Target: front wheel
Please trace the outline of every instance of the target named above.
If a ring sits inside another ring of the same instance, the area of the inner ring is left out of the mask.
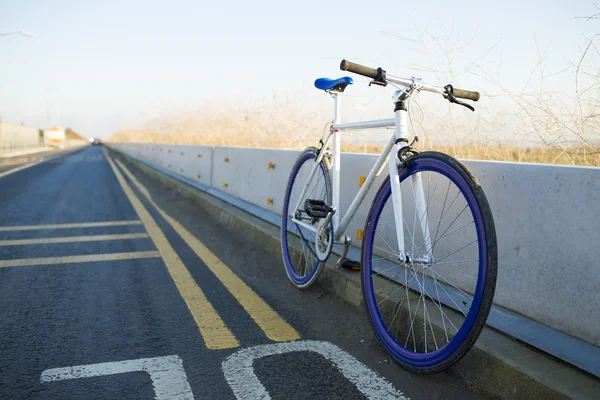
[[[306,199],[323,201],[327,206],[331,206],[332,196],[329,174],[329,167],[325,157],[320,161],[313,176],[311,174],[317,160],[318,150],[312,147],[305,150],[299,157],[292,169],[286,190],[282,213],[281,235],[282,257],[287,275],[293,285],[302,289],[307,288],[315,282],[331,250],[333,227],[331,222],[326,226],[319,225],[319,220],[310,217],[304,207]],[[321,232],[320,238],[325,237],[325,244],[318,240],[315,231]],[[301,222],[297,224],[294,220]],[[317,244],[320,248],[316,248]]]
[[[362,247],[362,262],[361,279],[366,308],[372,326],[379,340],[394,360],[407,370],[417,373],[435,373],[446,369],[455,363],[469,351],[483,329],[493,301],[497,271],[497,243],[492,213],[482,188],[464,165],[446,154],[434,152],[423,152],[411,158],[405,168],[399,169],[401,194],[402,226],[396,227],[389,177],[381,186],[372,205],[367,219]],[[396,229],[403,229],[404,248],[400,249]]]

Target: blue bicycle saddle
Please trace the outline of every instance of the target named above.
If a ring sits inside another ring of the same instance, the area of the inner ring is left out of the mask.
[[[320,78],[316,80],[314,84],[317,89],[324,90],[331,90],[336,91],[343,92],[347,85],[353,84],[353,79],[350,77],[343,77],[336,79]]]

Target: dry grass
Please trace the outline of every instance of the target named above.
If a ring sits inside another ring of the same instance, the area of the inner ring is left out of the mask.
[[[291,115],[295,107],[283,105],[278,107],[236,110],[223,108],[207,109],[193,115],[174,115],[164,118],[158,118],[139,128],[127,129],[116,132],[108,141],[209,145],[214,146],[230,146],[259,148],[263,147],[280,148],[304,148],[309,143],[314,144],[318,139],[323,128],[323,123],[307,123],[303,121],[323,121],[314,115],[310,115],[300,118],[296,115]]]
[[[196,120],[188,118],[180,126],[171,120],[168,126],[158,126],[155,121],[153,129],[143,128],[119,131],[108,140],[118,142],[132,142],[190,144],[216,146],[229,146],[263,148],[292,148],[301,149],[313,145],[317,145],[322,129],[311,132],[299,129],[295,132],[286,132],[284,128],[271,125],[264,126],[256,121],[245,121],[234,124],[211,121],[205,125]],[[431,150],[440,151],[461,159],[486,160],[533,163],[600,166],[600,147],[563,146],[559,147],[542,146],[517,146],[501,143],[473,143],[462,145],[456,143],[434,144],[425,140],[416,146],[420,151]],[[384,144],[354,143],[342,143],[341,151],[357,153],[381,153]]]
[[[291,115],[269,112],[263,109],[232,113],[231,111],[219,110],[219,112],[203,113],[204,117],[192,116],[173,116],[166,119],[157,119],[145,126],[133,129],[122,130],[114,134],[108,141],[121,142],[190,144],[210,146],[233,146],[240,147],[301,149],[317,145],[323,131],[324,125],[315,122],[302,124],[291,122],[300,119]],[[537,146],[519,146],[491,141],[457,138],[443,142],[431,140],[426,137],[415,146],[421,151],[430,150],[440,151],[461,159],[501,161],[554,164],[600,166],[600,146],[591,147],[588,143],[554,146],[541,144]],[[342,151],[354,153],[381,153],[384,144],[364,143],[352,143],[342,140]]]
[[[543,147],[534,147],[514,146],[506,144],[499,144],[479,145],[473,144],[461,146],[462,145],[430,145],[424,144],[417,146],[420,151],[430,150],[443,152],[460,159],[537,163],[572,165],[600,166],[600,148],[596,148],[595,157],[592,157],[589,150],[586,151],[585,156],[583,151],[574,147],[562,149]],[[346,144],[342,146],[342,151],[348,152],[367,153],[379,153],[383,150],[383,145],[372,145]]]

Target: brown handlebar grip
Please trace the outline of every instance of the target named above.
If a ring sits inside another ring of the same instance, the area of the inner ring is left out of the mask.
[[[344,71],[348,71],[374,79],[379,79],[382,74],[381,68],[375,69],[361,65],[356,63],[350,62],[346,60],[342,60],[340,65],[340,69]]]
[[[478,101],[480,99],[480,95],[479,92],[470,91],[459,89],[454,88],[452,92],[452,93],[455,97],[474,101]]]

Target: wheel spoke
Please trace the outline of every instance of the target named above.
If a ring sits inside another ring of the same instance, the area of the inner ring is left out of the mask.
[[[441,261],[452,255],[453,255],[464,249],[473,244],[478,242],[477,238],[476,240],[473,241],[449,254],[438,260],[436,261]]]
[[[473,219],[472,221],[458,228],[451,232],[447,233],[442,236],[438,238],[432,243],[432,247],[434,247],[436,243],[437,243],[441,240],[446,237],[448,237],[461,230],[467,227],[472,224],[474,224],[474,223]],[[426,246],[424,245],[417,249],[417,253]]]
[[[325,174],[326,170],[323,165],[317,167],[312,179],[308,181],[316,160],[316,154],[312,153],[308,155],[304,153],[300,156],[305,158],[296,170],[291,189],[288,196],[285,200],[287,207],[286,215],[300,213],[298,219],[310,225],[315,226],[312,222],[312,218],[308,217],[304,209],[305,199],[323,200],[329,205],[331,200],[331,191]],[[302,282],[306,282],[314,276],[320,267],[320,262],[315,252],[316,235],[310,230],[300,226],[289,218],[284,220],[287,224],[282,228],[287,240],[287,248],[282,249],[290,256],[285,262],[287,270],[298,276],[293,281],[297,285],[296,279],[300,278]],[[299,204],[299,209],[295,210],[296,204]],[[293,252],[297,253],[297,256],[292,257]],[[304,194],[301,198],[302,191]]]
[[[465,296],[468,298],[472,298],[472,295],[469,294],[465,292],[461,289],[455,285],[443,276],[433,270],[431,270],[433,273],[443,279],[446,283],[450,285],[460,292]]]

